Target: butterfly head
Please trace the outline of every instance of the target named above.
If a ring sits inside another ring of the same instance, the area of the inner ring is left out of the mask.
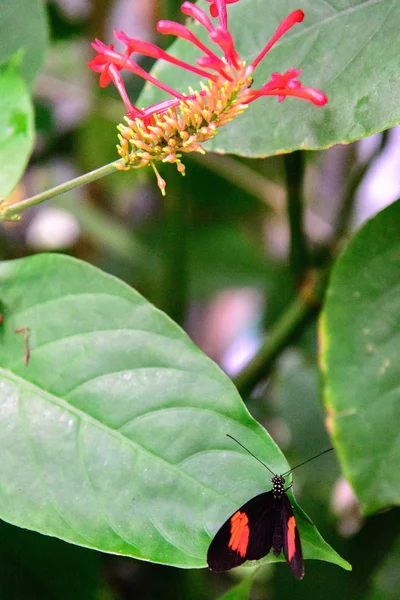
[[[284,492],[285,486],[285,478],[281,475],[274,475],[274,477],[270,479],[273,485],[273,494],[275,498],[281,498]]]

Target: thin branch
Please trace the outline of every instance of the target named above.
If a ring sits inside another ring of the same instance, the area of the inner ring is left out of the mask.
[[[166,219],[165,226],[165,245],[163,251],[165,259],[164,264],[165,268],[164,275],[161,279],[160,298],[158,306],[165,312],[177,323],[182,325],[186,314],[187,304],[187,241],[189,208],[190,204],[187,189],[182,183],[182,177],[177,171],[173,171],[170,175],[168,183],[168,193],[164,200],[164,206]]]
[[[388,131],[383,131],[381,141],[367,161],[362,163],[356,164],[349,174],[344,192],[342,201],[334,229],[334,246],[344,238],[349,236],[353,216],[356,197],[356,193],[367,172],[371,166],[372,162],[384,151],[388,140]]]
[[[304,211],[303,184],[305,164],[304,159],[304,154],[301,150],[283,156],[287,187],[287,207],[290,229],[290,264],[293,276],[296,284],[300,284],[307,270],[309,261],[308,256],[307,243],[304,225]]]
[[[262,203],[268,209],[279,215],[285,215],[285,190],[282,185],[276,183],[265,176],[252,167],[238,159],[231,156],[208,152],[204,155],[196,154],[191,154],[189,160],[195,162],[221,177],[245,192],[252,195]],[[322,230],[327,236],[331,234],[332,229],[329,223],[310,208],[305,207],[305,216],[308,228],[308,238],[313,239],[314,230],[318,231]]]
[[[287,346],[291,344],[312,318],[322,302],[326,280],[326,274],[319,275],[305,282],[298,295],[287,308],[272,328],[270,332],[254,357],[233,380],[241,396],[248,396],[257,384],[269,375],[276,359]]]
[[[10,204],[5,200],[0,201],[0,220],[19,220],[21,212],[33,206],[55,197],[78,187],[94,181],[116,171],[116,166],[121,163],[121,159],[78,177],[21,201],[14,204]]]

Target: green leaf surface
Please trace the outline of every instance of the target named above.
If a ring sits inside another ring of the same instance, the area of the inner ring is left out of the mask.
[[[48,31],[46,14],[43,0],[0,0],[0,64],[7,62],[16,52],[22,50],[22,56],[21,73],[22,77],[27,84],[32,85],[43,64],[47,43]]]
[[[325,374],[325,400],[328,411],[330,428],[345,476],[349,479],[360,501],[364,512],[369,513],[390,506],[400,504],[400,482],[398,476],[398,468],[400,457],[400,283],[400,201],[397,201],[372,219],[360,230],[336,264],[328,290],[321,326],[321,361]]]
[[[229,378],[191,342],[185,332],[125,284],[87,264],[65,256],[46,254],[0,264],[0,287],[4,310],[0,355],[0,516],[6,521],[88,547],[181,567],[203,567],[209,542],[224,520],[250,497],[272,487],[264,469],[224,434],[231,433],[267,462],[276,473],[289,469],[279,449],[259,424],[251,418]],[[305,557],[327,560],[348,568],[347,564],[323,541],[314,527],[299,518]],[[30,361],[24,365],[24,339],[14,330],[29,327]]]
[[[30,96],[25,84],[14,64],[10,64],[0,68],[0,188],[0,199],[8,196],[20,179],[28,161],[34,143],[34,123],[33,108]]]
[[[204,147],[217,152],[257,157],[300,149],[318,149],[359,139],[397,124],[400,120],[398,61],[400,46],[398,27],[400,20],[400,3],[396,0],[302,0],[299,7],[299,0],[241,0],[228,7],[229,25],[240,56],[249,63],[255,58],[275,31],[280,22],[293,10],[300,8],[305,12],[305,20],[290,30],[270,52],[254,72],[254,88],[258,89],[269,79],[272,72],[277,71],[282,73],[292,66],[302,69],[301,80],[303,85],[322,89],[328,96],[330,102],[322,109],[302,100],[288,98],[280,105],[275,97],[261,98],[249,106],[245,113],[221,129],[217,136]],[[185,94],[188,85],[199,88],[199,78],[172,66],[158,63],[153,71],[160,79]],[[180,40],[171,47],[170,51],[191,64],[199,54],[188,42]],[[165,98],[165,94],[147,82],[137,106],[146,106]],[[200,38],[214,49],[199,25],[195,24],[190,27]],[[200,6],[208,11],[208,4],[201,2]]]

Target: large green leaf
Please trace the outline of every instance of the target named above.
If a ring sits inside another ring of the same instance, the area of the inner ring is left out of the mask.
[[[233,434],[278,472],[284,472],[289,467],[273,441],[247,411],[229,378],[209,359],[201,353],[182,330],[127,285],[82,262],[60,255],[40,255],[0,264],[0,288],[4,311],[0,358],[0,516],[10,522],[92,548],[183,567],[204,567],[208,544],[219,526],[241,503],[271,486],[263,468],[224,434]],[[332,561],[348,569],[348,565],[327,545],[309,522],[298,518],[306,557]],[[25,366],[23,337],[14,330],[29,327],[30,361]]]
[[[32,84],[40,71],[43,63],[47,43],[48,31],[45,9],[43,0],[0,0],[0,64],[6,62],[18,51],[23,50],[21,72],[24,81],[28,84]]]
[[[321,325],[322,363],[325,374],[325,399],[329,417],[329,424],[344,471],[358,496],[365,514],[400,503],[400,482],[397,474],[400,457],[400,283],[400,201],[397,201],[366,224],[355,237],[336,265],[329,287]]]
[[[14,60],[9,65],[0,67],[0,198],[6,198],[18,182],[24,170],[32,150],[34,139],[33,109],[31,99],[25,84],[19,73]]]
[[[319,108],[297,99],[287,99],[280,105],[275,98],[263,98],[253,103],[244,114],[220,130],[219,135],[205,146],[217,152],[229,152],[247,156],[265,156],[301,148],[319,149],[337,143],[350,142],[395,125],[400,121],[398,62],[400,47],[398,24],[400,20],[400,3],[396,0],[334,0],[326,1],[308,0],[242,0],[228,7],[229,25],[240,55],[249,63],[259,53],[279,24],[290,11],[300,8],[305,12],[305,20],[286,34],[256,69],[254,87],[259,88],[267,81],[273,71],[283,72],[292,66],[303,69],[301,80],[304,85],[320,88],[329,96],[328,106]],[[186,92],[188,84],[198,88],[198,78],[168,65],[157,64],[154,71],[157,76],[180,91]],[[186,41],[179,41],[172,46],[171,51],[188,62],[193,62],[198,53]],[[158,89],[147,84],[138,102],[139,106],[149,105],[165,97]],[[190,26],[203,41],[207,40],[198,24]],[[208,10],[209,5],[202,1],[199,5]]]

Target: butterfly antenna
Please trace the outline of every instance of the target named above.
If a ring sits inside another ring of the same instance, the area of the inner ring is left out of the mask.
[[[229,434],[226,434],[227,436],[233,440],[240,446],[245,450],[259,462],[273,475],[276,475],[271,469],[256,456],[242,444],[235,438]]]
[[[333,450],[334,450],[334,448],[330,448],[323,451],[309,459],[299,464],[282,475],[284,477],[285,477],[293,471],[299,467],[315,459],[324,454]]]

